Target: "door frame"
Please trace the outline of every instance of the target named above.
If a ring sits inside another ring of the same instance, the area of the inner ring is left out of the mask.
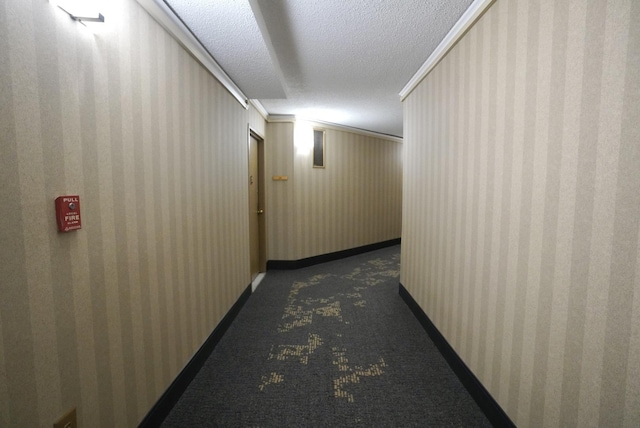
[[[265,212],[261,215],[258,215],[259,272],[266,272],[267,257],[266,252],[267,245],[266,238],[267,235],[266,230],[268,212],[266,204],[266,181],[265,168],[266,164],[265,159],[265,137],[248,124],[247,141],[247,162],[249,173],[247,176],[248,189],[251,172],[250,173],[251,141],[252,136],[257,140],[258,160],[258,206]],[[249,214],[252,209],[249,205]],[[249,245],[252,245],[250,236]],[[248,198],[250,201],[250,194]]]

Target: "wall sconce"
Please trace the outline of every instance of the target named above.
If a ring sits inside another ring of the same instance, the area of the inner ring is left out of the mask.
[[[314,146],[314,136],[313,127],[310,123],[300,119],[296,118],[294,125],[294,146],[296,149],[296,154],[300,156],[308,156],[312,153]]]
[[[71,16],[75,20],[82,22],[80,23],[89,22],[104,22],[105,20],[103,15],[99,11],[95,1],[84,0],[49,0],[54,4]]]

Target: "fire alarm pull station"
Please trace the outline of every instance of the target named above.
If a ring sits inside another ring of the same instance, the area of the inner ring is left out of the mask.
[[[59,232],[66,232],[81,229],[81,225],[80,204],[78,195],[73,195],[71,196],[60,196],[55,199],[56,213],[57,224]]]

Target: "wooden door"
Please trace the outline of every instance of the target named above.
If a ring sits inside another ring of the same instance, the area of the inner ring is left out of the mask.
[[[250,229],[250,260],[251,276],[252,280],[261,272],[266,270],[265,220],[264,209],[264,184],[262,174],[264,166],[263,155],[264,151],[263,142],[253,131],[250,135],[249,156],[249,207]]]

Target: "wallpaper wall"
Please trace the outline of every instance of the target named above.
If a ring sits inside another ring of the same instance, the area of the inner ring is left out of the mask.
[[[294,167],[294,145],[293,134],[294,124],[285,122],[267,123],[266,130],[265,156],[266,194],[266,207],[265,211],[267,235],[267,260],[297,260],[294,242],[294,227],[296,216],[294,200],[294,188],[295,184]],[[272,181],[274,175],[288,177],[288,181]]]
[[[46,0],[0,0],[0,194],[4,203],[0,207],[0,427],[49,426],[66,411],[77,406],[80,427],[136,426],[249,284],[248,209],[247,182],[247,123],[264,133],[264,120],[252,109],[246,110],[132,0],[107,1],[106,24],[96,36]],[[54,197],[66,194],[80,194],[83,230],[65,234],[55,231]]]
[[[299,120],[294,123],[268,123],[267,159],[268,195],[268,259],[273,260],[296,260],[398,238],[401,236],[402,180],[402,143],[389,139],[381,138],[330,128],[325,128],[325,168],[312,168],[313,129],[321,126]],[[288,175],[289,181],[271,181],[273,175]]]
[[[405,101],[405,139],[402,262],[401,281],[470,368],[518,426],[636,426],[640,425],[640,103],[640,2],[629,0],[592,1],[498,0]]]

